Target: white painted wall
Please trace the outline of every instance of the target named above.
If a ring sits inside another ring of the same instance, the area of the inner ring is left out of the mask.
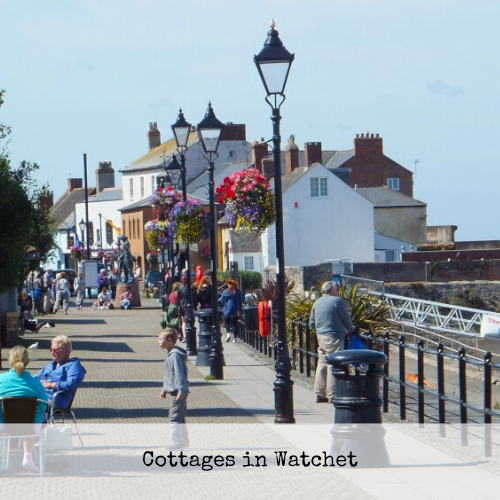
[[[293,266],[314,265],[330,259],[352,259],[358,262],[374,262],[374,205],[359,194],[320,164],[316,164],[283,194],[284,233],[285,249],[285,266]],[[273,225],[263,237],[263,246],[267,244],[264,254],[264,267],[275,264],[275,229]],[[310,177],[328,177],[328,196],[315,198],[310,196]]]
[[[105,251],[116,247],[117,232],[113,229],[113,244],[108,245],[106,241],[106,235],[105,218],[111,220],[116,226],[121,227],[121,213],[117,210],[123,206],[123,201],[121,200],[106,201],[100,202],[92,201],[89,199],[88,207],[89,213],[89,221],[93,222],[94,234],[94,244],[93,248],[101,248],[101,245],[97,241],[96,231],[100,228],[100,219],[99,214],[102,214],[102,230],[103,236],[102,247]],[[75,213],[76,229],[78,233],[78,237],[81,239],[80,230],[78,224],[82,218],[85,220],[85,203],[80,203],[75,205]],[[86,238],[86,232],[83,237]]]
[[[395,258],[394,262],[400,262],[402,259],[402,252],[407,251],[416,251],[416,246],[409,242],[404,241],[399,239],[393,238],[380,234],[377,231],[375,234],[375,251],[376,255],[375,260],[377,262],[386,262],[386,251],[394,251]]]
[[[151,196],[156,188],[156,177],[165,175],[162,167],[158,169],[128,172],[122,172],[123,200],[123,206],[136,202],[146,197]],[[245,160],[250,156],[251,144],[246,141],[239,140],[239,141],[220,141],[218,152],[219,156],[215,161],[216,165],[222,163]],[[186,168],[188,181],[194,175],[198,175],[208,168],[208,162],[203,153],[203,149],[201,144],[198,140],[186,150]],[[141,178],[144,178],[144,194],[141,190]],[[152,159],[153,165],[158,163],[158,158]],[[133,195],[131,195],[131,182],[133,187]],[[170,160],[171,156],[166,159],[167,165]]]

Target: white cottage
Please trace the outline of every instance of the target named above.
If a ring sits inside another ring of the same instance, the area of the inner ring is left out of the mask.
[[[373,204],[367,200],[320,163],[316,163],[308,167],[298,167],[282,178],[283,195],[284,236],[285,250],[285,266],[313,265],[333,259],[352,259],[356,262],[374,262],[374,213]],[[274,225],[262,235],[263,261],[264,267],[275,265],[275,227]]]

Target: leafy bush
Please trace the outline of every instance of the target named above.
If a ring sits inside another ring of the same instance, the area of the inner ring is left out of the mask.
[[[258,272],[254,271],[240,271],[239,274],[243,278],[246,291],[247,290],[255,290],[259,289],[262,285],[262,274]]]
[[[417,245],[417,251],[436,251],[451,250],[455,250],[456,248],[456,244],[454,243],[447,243],[443,244],[423,244]]]
[[[385,329],[389,324],[389,307],[387,303],[375,296],[370,294],[359,294],[360,285],[357,285],[347,290],[345,286],[340,288],[339,295],[347,299],[350,304],[348,308],[354,325],[358,327],[362,330],[372,329],[373,331]],[[293,318],[301,317],[304,321],[308,320],[314,301],[312,298],[303,298],[296,296],[292,296],[287,304],[287,318],[289,322]],[[313,291],[317,291],[316,286]]]
[[[276,278],[272,279],[267,279],[260,289],[256,290],[256,297],[258,301],[273,301],[273,307],[275,308],[277,304],[277,299],[278,295]],[[285,286],[286,296],[289,296],[295,286],[295,282],[285,277]]]

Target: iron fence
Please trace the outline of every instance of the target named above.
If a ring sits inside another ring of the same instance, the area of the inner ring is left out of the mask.
[[[500,363],[492,363],[492,353],[485,352],[482,359],[469,354],[464,346],[454,351],[448,348],[441,342],[433,343],[420,338],[413,344],[408,344],[405,336],[387,332],[381,337],[376,337],[369,332],[360,336],[368,348],[382,351],[387,357],[388,361],[384,368],[384,375],[382,383],[383,412],[397,415],[401,421],[413,420],[421,424],[428,422],[446,423],[455,422],[463,424],[500,422],[500,401],[493,401],[492,389],[494,371],[500,372]],[[301,318],[292,321],[289,333],[289,349],[293,369],[309,377],[313,377],[318,361],[316,335],[310,329],[307,321]],[[262,354],[275,359],[275,343],[273,335],[262,338],[257,331],[245,331],[244,322],[240,322],[240,338]],[[472,379],[469,373],[472,369],[476,372]],[[473,382],[473,391],[468,387],[468,383]]]

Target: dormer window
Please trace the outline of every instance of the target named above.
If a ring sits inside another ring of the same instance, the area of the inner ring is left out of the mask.
[[[387,181],[387,186],[391,189],[395,191],[399,191],[400,189],[400,182],[399,178],[388,178]]]
[[[328,181],[327,177],[310,177],[310,197],[324,197],[328,196]]]

